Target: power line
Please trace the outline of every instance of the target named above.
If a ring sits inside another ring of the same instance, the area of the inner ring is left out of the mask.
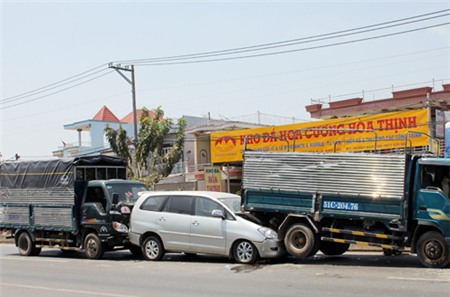
[[[46,111],[40,112],[33,112],[29,114],[24,114],[21,116],[16,117],[5,120],[3,120],[3,122],[7,122],[16,121],[23,119],[29,118],[34,116],[38,116],[42,115],[56,112],[61,110],[65,110],[70,108],[74,109],[73,108],[86,105],[88,103],[103,101],[107,100],[114,97],[121,96],[122,96],[129,93],[130,92],[121,92],[123,93],[118,93],[98,99],[89,99],[85,101],[81,102],[79,102],[76,104],[66,106],[53,109],[46,109]]]
[[[249,55],[245,55],[234,57],[222,58],[199,60],[179,62],[154,62],[138,64],[134,64],[137,66],[156,66],[173,65],[188,64],[199,63],[212,62],[232,60],[241,59],[253,58],[267,56],[284,54],[297,52],[317,49],[336,46],[343,45],[365,41],[383,38],[424,30],[442,26],[449,25],[450,22],[442,23],[419,28],[412,29],[403,31],[385,34],[381,35],[358,39],[347,41],[328,44],[296,49],[265,53]]]
[[[383,60],[396,58],[403,57],[425,53],[427,53],[444,50],[448,51],[449,47],[440,47],[442,48],[437,48],[419,51],[410,52],[394,55],[376,58],[371,59],[359,60],[354,61],[347,63],[343,63],[324,66],[317,67],[313,67],[297,70],[288,71],[284,72],[273,73],[269,73],[252,76],[239,77],[230,79],[222,80],[210,81],[188,84],[170,86],[154,88],[146,89],[139,89],[140,92],[150,91],[154,91],[177,88],[183,88],[187,87],[207,85],[216,84],[227,82],[232,82],[262,78],[284,75],[293,74],[301,72],[310,72],[310,71],[326,69],[340,67],[350,65],[359,64],[378,61]],[[414,60],[415,61],[419,60],[416,57]]]
[[[145,65],[153,63],[184,60],[234,54],[247,52],[264,50],[274,48],[289,46],[307,43],[348,36],[357,34],[366,33],[372,31],[385,29],[403,25],[425,21],[449,15],[450,13],[441,14],[450,10],[450,9],[434,12],[420,15],[372,25],[322,34],[289,40],[269,43],[257,45],[224,50],[205,52],[200,53],[165,57],[144,59],[118,61],[114,63],[145,64]],[[434,15],[436,14],[440,14],[441,15],[425,18],[422,17]],[[403,23],[387,26],[386,25],[396,23],[401,22]],[[423,18],[418,20],[410,21],[417,18]]]
[[[99,78],[107,75],[115,71],[111,71],[109,72],[108,72],[90,79],[71,86],[57,91],[52,93],[48,94],[35,98],[20,102],[12,105],[1,107],[0,106],[0,110],[4,110],[9,108],[27,103],[39,100],[55,94],[60,93],[67,90],[84,84],[92,81]]]
[[[98,71],[97,71],[81,77],[62,84],[59,84],[55,86],[51,87],[43,88],[39,88],[41,89],[40,91],[36,90],[33,92],[28,92],[29,94],[28,95],[16,96],[13,99],[12,97],[8,98],[2,100],[1,103],[6,104],[24,99],[30,97],[53,90],[75,82],[94,75],[103,72],[107,70],[108,69],[103,69]],[[101,75],[88,80],[83,82],[79,84],[75,85],[76,86],[86,83],[100,77],[105,75]],[[43,96],[49,96],[61,92],[59,91]],[[67,88],[62,90],[70,89],[71,87]],[[54,85],[57,83],[53,84]]]
[[[5,103],[18,100],[27,97],[42,93],[48,90],[54,89],[56,88],[81,79],[95,74],[103,71],[108,69],[101,70],[93,73],[94,74],[89,74],[80,78],[76,78],[78,77],[91,72],[107,65],[108,64],[103,64],[73,76],[62,80],[30,91],[10,97],[0,100],[1,103]],[[72,81],[68,82],[66,82],[70,80]]]
[[[440,48],[437,48],[426,50],[410,52],[378,58],[354,61],[350,63],[345,63],[330,65],[327,66],[310,68],[292,71],[277,73],[266,74],[255,76],[237,78],[235,79],[205,82],[204,83],[192,84],[196,86],[201,85],[205,85],[243,80],[275,76],[295,73],[299,72],[303,72],[320,69],[325,69],[345,66],[346,65],[358,64],[389,59],[427,53],[444,50],[448,51],[449,47],[444,47]],[[9,121],[14,121],[19,120],[23,118],[28,118],[33,116],[45,114],[61,110],[66,108],[59,108],[52,110],[48,111],[39,113],[33,112],[30,114],[19,117],[14,117],[14,119],[5,120],[2,122]],[[364,94],[373,93],[377,91],[382,91],[391,89],[392,87],[379,89],[371,90],[364,90]],[[362,91],[348,94],[333,95],[332,98],[345,97],[351,95],[360,94]],[[324,97],[322,98],[312,99],[312,102],[328,100],[330,97]],[[143,92],[143,91],[164,89],[171,88],[166,86],[165,88],[147,89],[139,89],[139,92]],[[106,98],[115,97],[121,95],[127,94],[129,92],[123,92],[108,96]],[[80,106],[88,102],[92,102],[93,100],[94,99],[90,99],[84,103],[80,103],[75,105],[69,106],[70,107]],[[173,87],[177,88],[184,87],[189,87],[193,85],[179,85]],[[430,82],[428,81],[424,82],[411,84],[412,85],[416,85]],[[176,101],[182,101],[187,99],[180,99]],[[105,100],[105,98],[99,100],[94,100],[95,101]],[[404,87],[405,85],[401,86],[395,86],[398,87]],[[237,90],[237,92],[242,91],[242,90]],[[413,60],[416,61],[417,59]]]
[[[296,49],[287,50],[256,54],[220,58],[204,59],[209,57],[243,53],[247,52],[264,50],[287,46],[291,46],[300,44],[320,41],[333,38],[339,38],[351,35],[365,33],[372,31],[385,29],[408,24],[415,23],[450,15],[450,9],[438,11],[396,20],[350,29],[306,37],[245,47],[231,49],[193,54],[166,57],[149,59],[131,60],[121,61],[128,63],[133,63],[139,66],[174,65],[178,64],[199,63],[220,61],[250,58],[284,54],[347,44],[404,34],[450,24],[450,22],[443,23],[392,33],[352,40]],[[68,85],[85,78],[107,70],[107,68],[96,71],[98,69],[104,67],[109,64],[103,64],[76,75],[49,85],[24,93],[1,100],[0,103],[11,103],[31,97]],[[38,100],[63,91],[80,85],[108,74],[109,73],[95,77],[90,80],[74,85],[52,93],[4,107],[0,109],[6,109],[15,106]]]

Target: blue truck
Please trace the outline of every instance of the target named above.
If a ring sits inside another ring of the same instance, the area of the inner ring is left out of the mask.
[[[134,254],[140,254],[141,250],[130,244],[128,237],[128,229],[131,209],[138,197],[139,193],[149,189],[142,182],[126,180],[127,162],[121,158],[100,155],[72,158],[53,158],[44,160],[0,162],[0,228],[12,235],[21,256],[38,256],[43,248],[51,248],[63,251],[84,250],[86,257],[90,259],[100,259],[106,251],[122,248],[128,249]]]
[[[244,152],[242,190],[242,209],[257,219],[259,223],[277,230],[289,254],[297,258],[302,259],[313,256],[319,251],[327,255],[340,255],[346,252],[351,244],[379,247],[387,255],[395,255],[406,251],[417,255],[422,265],[431,268],[441,268],[449,266],[450,228],[450,208],[449,189],[450,159],[423,155],[393,154],[340,153],[330,154],[289,152],[265,152],[248,150]]]

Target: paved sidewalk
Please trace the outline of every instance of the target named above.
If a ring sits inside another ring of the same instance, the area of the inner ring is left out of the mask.
[[[14,243],[14,239],[12,238],[6,238],[7,234],[8,233],[4,232],[0,231],[0,243]]]

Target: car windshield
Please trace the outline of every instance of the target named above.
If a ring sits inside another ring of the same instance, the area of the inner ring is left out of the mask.
[[[241,200],[240,197],[222,197],[217,199],[221,202],[231,210],[235,213],[240,211],[240,204]]]
[[[111,198],[113,193],[117,193],[119,196],[119,201],[122,202],[131,203],[135,203],[139,197],[139,193],[144,191],[148,191],[148,188],[144,185],[138,183],[134,184],[130,183],[125,183],[121,184],[107,184],[106,187]]]

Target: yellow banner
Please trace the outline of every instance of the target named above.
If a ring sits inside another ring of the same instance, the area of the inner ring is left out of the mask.
[[[354,152],[361,151],[400,148],[404,148],[407,131],[419,132],[408,134],[408,146],[425,146],[429,144],[429,138],[422,133],[429,133],[428,122],[428,113],[426,109],[401,112],[395,112],[364,116],[359,116],[279,126],[274,126],[214,133],[211,134],[211,162],[220,163],[241,161],[245,142],[247,143],[247,149],[263,151],[288,151],[329,153],[336,152]]]
[[[221,192],[221,172],[220,167],[216,166],[212,166],[210,167],[205,167],[204,169],[204,173],[205,187],[207,191],[212,191]]]

